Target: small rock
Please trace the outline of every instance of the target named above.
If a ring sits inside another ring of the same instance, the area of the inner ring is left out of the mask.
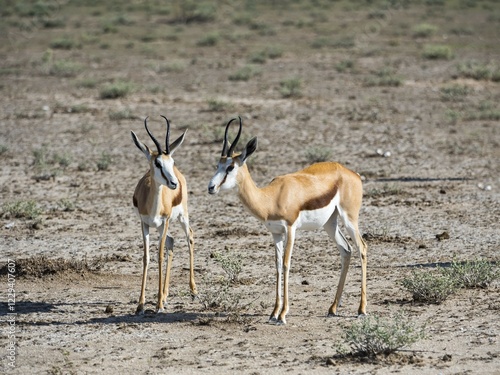
[[[385,157],[390,157],[392,155],[390,151],[386,151],[383,155]]]
[[[326,365],[329,366],[336,366],[336,362],[331,358],[328,358],[326,361]]]
[[[4,228],[6,229],[10,229],[14,227],[15,226],[15,222],[12,222],[5,224]]]
[[[114,309],[113,310],[113,306],[109,305],[107,305],[105,309],[105,313],[109,314],[113,313]]]
[[[436,237],[439,241],[442,241],[450,238],[449,233],[446,231],[442,232],[441,234],[437,234]]]
[[[452,355],[448,354],[445,354],[442,358],[443,361],[448,362],[452,360]]]

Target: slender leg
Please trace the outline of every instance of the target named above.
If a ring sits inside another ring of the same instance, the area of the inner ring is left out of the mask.
[[[189,225],[189,219],[187,214],[179,217],[179,221],[184,232],[185,233],[189,251],[189,261],[190,267],[189,284],[191,292],[193,299],[197,295],[197,291],[194,274],[194,237],[192,229]]]
[[[163,302],[165,303],[167,302],[167,298],[169,294],[169,285],[171,272],[171,268],[173,260],[174,239],[170,236],[167,233],[166,242],[166,247],[168,256],[167,257],[167,261],[165,277],[163,287]]]
[[[334,301],[330,307],[328,312],[328,316],[337,316],[337,310],[341,303],[341,299],[350,263],[351,253],[351,247],[338,227],[338,213],[336,210],[324,227],[330,237],[335,240],[340,253],[341,261],[341,272],[340,276]]]
[[[159,249],[158,256],[158,262],[159,276],[158,281],[159,285],[158,288],[158,292],[157,313],[164,312],[163,299],[163,291],[162,284],[163,280],[162,280],[164,257],[165,244],[168,231],[168,221],[165,221],[163,225],[159,227],[160,237]]]
[[[283,258],[284,262],[284,277],[283,282],[284,288],[283,301],[283,308],[279,316],[277,324],[279,325],[286,324],[286,316],[289,310],[289,290],[288,286],[289,282],[289,274],[295,236],[295,228],[290,226],[289,225],[287,232],[287,237],[285,250]]]
[[[142,232],[143,238],[143,272],[142,279],[141,292],[138,306],[136,310],[136,314],[144,314],[145,294],[147,276],[147,272],[150,258],[149,253],[149,227],[145,223],[141,223]]]
[[[359,232],[358,223],[357,218],[358,220],[357,213],[355,216],[351,215],[344,214],[342,217],[346,228],[354,243],[355,248],[359,252],[361,260],[362,271],[361,280],[361,297],[360,304],[358,310],[358,316],[366,315],[366,306],[367,302],[366,295],[367,264],[367,246],[361,236]]]
[[[281,286],[281,282],[283,266],[283,256],[284,234],[279,234],[273,233],[273,239],[275,243],[275,252],[276,274],[276,293],[275,306],[269,320],[270,323],[275,323],[278,319],[278,315],[281,310],[282,306]]]

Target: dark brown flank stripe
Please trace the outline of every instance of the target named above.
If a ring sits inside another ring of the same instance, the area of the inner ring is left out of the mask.
[[[305,202],[300,208],[301,211],[307,210],[308,211],[319,209],[324,207],[328,205],[332,200],[336,194],[338,190],[338,186],[334,185],[332,189],[330,189],[324,194],[320,196],[312,198],[311,200]]]

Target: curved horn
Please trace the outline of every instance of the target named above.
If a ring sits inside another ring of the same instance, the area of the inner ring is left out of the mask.
[[[144,122],[146,130],[149,135],[155,144],[157,148],[159,154],[163,153],[162,152],[160,143],[158,141],[152,134],[148,128],[147,124],[147,120],[149,116],[145,118]]]
[[[167,155],[170,154],[170,147],[169,143],[170,133],[170,125],[169,121],[165,116],[161,115],[160,116],[166,120],[167,125],[166,142],[166,151],[165,151]]]
[[[221,154],[222,157],[224,157],[228,156],[228,142],[227,138],[229,126],[230,125],[232,121],[236,120],[236,118],[234,118],[230,120],[226,126],[224,137],[222,153]]]
[[[233,142],[230,147],[228,152],[228,156],[231,157],[237,144],[239,140],[241,134],[242,128],[242,120],[240,116],[238,116],[239,120],[239,129],[237,134]],[[226,130],[227,132],[227,129]]]

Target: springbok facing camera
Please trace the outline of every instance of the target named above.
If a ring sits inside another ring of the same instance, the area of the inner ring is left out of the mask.
[[[242,124],[239,117],[239,129],[233,143],[229,146],[227,137],[230,124],[234,119],[230,120],[226,127],[221,157],[218,163],[216,173],[209,182],[208,191],[211,195],[237,186],[238,195],[245,207],[271,231],[275,245],[276,267],[276,297],[275,304],[269,322],[279,324],[286,324],[286,316],[289,310],[288,286],[290,265],[296,230],[313,230],[323,227],[331,238],[335,240],[341,256],[341,273],[335,298],[328,312],[328,316],[336,316],[344,287],[351,256],[351,247],[337,226],[339,215],[361,256],[362,273],[361,288],[361,300],[358,310],[359,315],[366,315],[366,285],[367,247],[359,232],[358,221],[362,198],[362,185],[360,176],[338,163],[330,162],[316,163],[298,172],[276,177],[269,185],[258,189],[250,174],[246,162],[249,156],[253,154],[257,146],[257,138],[252,138],[241,153],[233,152],[241,135]],[[281,292],[281,281],[284,268],[283,289],[283,300]]]
[[[189,283],[192,295],[197,295],[194,277],[194,249],[193,232],[189,225],[187,201],[188,192],[185,178],[175,166],[172,155],[184,140],[186,131],[175,141],[169,144],[170,128],[169,120],[165,116],[161,116],[166,120],[167,129],[166,138],[166,148],[163,152],[160,144],[147,127],[147,117],[144,122],[145,129],[157,147],[157,152],[152,151],[138,139],[135,133],[131,131],[132,138],[135,144],[145,155],[149,163],[149,171],[141,178],[136,187],[133,197],[133,204],[140,217],[141,223],[144,249],[143,264],[143,271],[141,292],[136,314],[144,314],[145,292],[149,260],[150,228],[157,228],[160,236],[158,260],[159,276],[158,301],[156,307],[156,312],[162,312],[168,295],[171,265],[172,263],[174,239],[168,235],[168,227],[171,220],[178,219],[186,236],[190,255],[190,270]],[[165,243],[167,247],[168,253],[164,282],[162,288],[162,279]]]

